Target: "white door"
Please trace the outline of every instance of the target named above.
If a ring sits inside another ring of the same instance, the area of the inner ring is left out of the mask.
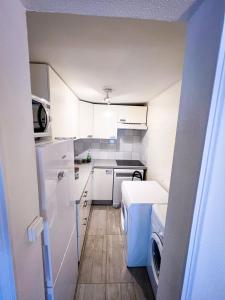
[[[101,169],[96,168],[94,169],[93,180],[93,200],[98,200],[96,201],[103,200],[110,201],[112,200],[113,180],[113,169]]]
[[[1,264],[0,279],[0,299],[16,299],[16,291],[14,278],[14,274],[12,256],[10,241],[10,235],[9,235],[6,205],[5,193],[4,189],[2,165],[1,160],[1,155],[0,158],[0,260]]]
[[[145,106],[127,106],[119,105],[118,107],[117,105],[118,115],[118,122],[123,123],[129,123],[142,124],[146,124],[147,111],[147,107]]]
[[[101,105],[95,104],[94,107],[94,138],[107,139],[116,139],[117,137],[117,110],[115,106],[109,105]]]
[[[80,102],[79,105],[79,137],[82,138],[92,138],[93,136],[93,131],[94,109],[94,105],[91,103],[86,102],[82,101],[78,101]]]

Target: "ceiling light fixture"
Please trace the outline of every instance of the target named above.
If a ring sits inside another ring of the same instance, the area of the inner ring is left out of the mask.
[[[112,91],[112,89],[110,88],[105,88],[103,89],[106,94],[105,98],[104,99],[104,100],[109,106],[111,103],[109,95]]]

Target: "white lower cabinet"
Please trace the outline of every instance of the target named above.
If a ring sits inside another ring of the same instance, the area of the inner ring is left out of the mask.
[[[78,255],[80,261],[80,258],[83,246],[84,240],[85,235],[88,223],[89,217],[92,201],[92,184],[93,172],[91,172],[86,185],[83,192],[80,202],[77,206],[77,211],[78,229]]]
[[[96,168],[94,169],[93,180],[93,200],[96,201],[112,201],[113,180],[113,169],[106,169],[100,168]]]

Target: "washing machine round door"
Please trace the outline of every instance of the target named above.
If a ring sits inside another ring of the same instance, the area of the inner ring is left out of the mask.
[[[161,264],[161,260],[163,245],[158,234],[154,232],[152,235],[151,240],[151,249],[152,253],[151,258],[152,271],[157,285],[158,285],[160,269]]]

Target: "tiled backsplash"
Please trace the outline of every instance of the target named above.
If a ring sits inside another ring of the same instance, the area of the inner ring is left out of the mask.
[[[84,139],[76,140],[74,143],[75,152],[75,156],[79,158],[86,158],[88,151],[90,151],[91,157],[94,159],[141,159],[141,145],[143,136],[143,132],[139,130],[128,130],[122,129],[118,131],[117,140],[92,139]]]

